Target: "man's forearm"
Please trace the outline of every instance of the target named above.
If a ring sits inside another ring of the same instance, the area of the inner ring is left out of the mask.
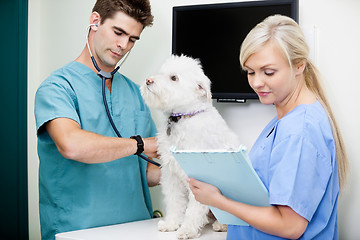
[[[134,154],[137,150],[137,143],[135,139],[120,138],[114,137],[107,137],[81,129],[77,122],[69,119],[59,118],[51,121],[46,125],[46,129],[56,145],[60,153],[66,158],[86,163],[100,163],[107,162]]]

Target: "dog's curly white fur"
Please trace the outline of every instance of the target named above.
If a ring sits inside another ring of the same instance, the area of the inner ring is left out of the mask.
[[[180,150],[237,149],[240,145],[238,138],[228,127],[226,123],[212,104],[210,86],[211,82],[204,73],[199,61],[182,55],[183,56],[171,56],[162,66],[158,75],[148,78],[145,84],[141,86],[141,92],[147,104],[157,108],[163,112],[165,117],[158,129],[158,149],[162,166],[161,182],[166,208],[166,215],[164,220],[159,221],[158,227],[160,231],[177,231],[178,239],[199,238],[202,228],[209,222],[208,216],[209,208],[196,201],[186,182],[187,177],[168,149],[172,146],[176,146]],[[224,230],[224,226],[216,222],[213,226],[215,231]],[[183,115],[182,117],[177,118],[172,121],[168,119],[172,114]]]

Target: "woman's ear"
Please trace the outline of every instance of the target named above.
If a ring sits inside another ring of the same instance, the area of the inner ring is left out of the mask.
[[[295,65],[295,75],[298,76],[296,75],[300,75],[304,72],[306,65],[306,60],[303,60],[301,61]]]

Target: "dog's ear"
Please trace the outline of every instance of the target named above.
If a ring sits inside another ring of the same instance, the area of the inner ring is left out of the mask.
[[[211,93],[210,89],[209,89],[201,84],[198,84],[198,90],[199,94],[202,98],[206,98],[209,102],[210,101],[212,96]]]

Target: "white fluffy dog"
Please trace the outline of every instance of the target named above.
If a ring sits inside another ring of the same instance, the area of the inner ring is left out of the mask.
[[[237,149],[240,145],[238,138],[229,128],[216,109],[212,106],[210,86],[210,81],[203,71],[199,61],[185,56],[171,56],[162,66],[158,75],[148,78],[141,88],[141,92],[147,104],[161,110],[166,117],[159,127],[158,140],[162,174],[161,182],[166,208],[166,214],[165,219],[159,221],[158,227],[159,231],[177,231],[177,238],[182,239],[195,238],[199,237],[202,229],[209,221],[208,216],[209,208],[196,201],[186,182],[187,177],[168,149],[172,146],[176,146],[178,150],[200,150],[223,149]],[[213,226],[214,230],[219,231],[226,230],[226,226],[215,222]]]

